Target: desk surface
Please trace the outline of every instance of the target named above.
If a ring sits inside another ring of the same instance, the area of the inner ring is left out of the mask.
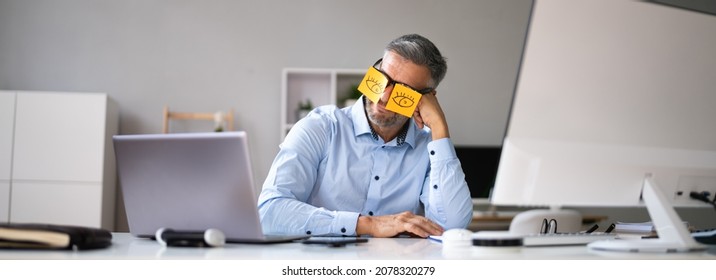
[[[220,259],[233,260],[238,259],[261,260],[304,260],[308,259],[341,260],[411,260],[458,259],[462,260],[497,259],[513,259],[520,260],[543,259],[552,260],[603,259],[716,259],[716,246],[710,246],[707,252],[665,254],[619,253],[591,251],[583,246],[531,247],[514,250],[486,249],[475,247],[464,250],[443,250],[442,245],[432,240],[415,238],[371,238],[368,243],[355,244],[334,248],[321,245],[306,245],[299,243],[288,243],[261,245],[247,244],[228,244],[224,247],[216,248],[194,248],[164,247],[152,240],[135,238],[128,233],[113,233],[113,243],[111,247],[104,249],[84,251],[43,251],[21,250],[0,250],[0,259],[9,259],[22,260],[41,259],[45,260],[62,259],[74,260],[81,259],[100,259],[104,260],[121,259],[143,260],[150,259]]]

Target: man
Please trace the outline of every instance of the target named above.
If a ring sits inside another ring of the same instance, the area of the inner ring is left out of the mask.
[[[372,100],[367,98],[368,92],[353,106],[339,109],[334,106],[320,106],[294,125],[280,146],[280,150],[271,167],[258,201],[258,205],[264,232],[274,234],[342,235],[369,235],[375,237],[392,237],[404,234],[423,237],[442,234],[445,229],[466,227],[472,217],[472,203],[463,172],[451,141],[445,116],[438,102],[435,89],[445,75],[447,68],[445,60],[433,43],[420,35],[410,34],[395,39],[386,47],[383,57],[373,68],[388,83],[382,83]],[[410,103],[415,100],[407,95],[393,93],[396,86],[421,96],[411,119],[385,108],[391,97]]]

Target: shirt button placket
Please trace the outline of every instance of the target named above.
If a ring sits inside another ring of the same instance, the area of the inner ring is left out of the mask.
[[[382,178],[387,169],[387,165],[389,164],[389,155],[388,151],[391,149],[385,148],[385,149],[377,147],[372,151],[373,163],[371,170],[371,174],[368,193],[366,203],[363,209],[371,209],[375,210],[381,198],[381,192],[383,184],[384,178]]]

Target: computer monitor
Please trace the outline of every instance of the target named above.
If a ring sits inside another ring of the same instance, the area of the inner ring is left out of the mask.
[[[456,154],[461,164],[462,169],[465,173],[465,180],[467,184],[474,203],[487,200],[494,184],[499,161],[500,157],[501,147],[497,146],[457,145],[455,147]]]
[[[554,209],[571,206],[646,206],[659,235],[659,239],[634,241],[622,240],[602,241],[590,244],[590,248],[601,250],[679,252],[705,249],[693,240],[672,205],[697,206],[707,204],[688,198],[691,191],[716,193],[716,78],[716,57],[712,54],[716,47],[716,17],[644,2],[630,1],[591,1],[556,0],[535,2],[532,13],[495,185],[489,201],[496,205],[548,206]]]

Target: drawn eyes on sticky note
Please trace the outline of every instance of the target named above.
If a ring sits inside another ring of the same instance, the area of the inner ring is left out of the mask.
[[[421,93],[416,91],[406,84],[394,81],[384,73],[377,69],[376,66],[380,61],[380,59],[373,67],[369,68],[366,74],[357,89],[368,99],[374,103],[378,103],[386,88],[389,84],[393,86],[385,108],[390,111],[409,117],[412,116],[422,96]]]
[[[410,97],[410,96],[406,94],[401,92],[397,92],[395,96],[392,97],[393,102],[397,105],[404,108],[408,108],[414,105],[415,103],[414,99]]]
[[[396,83],[393,89],[389,98],[390,102],[386,105],[386,109],[397,113],[410,118],[413,114],[422,96],[421,94],[402,84]]]
[[[377,79],[373,77],[368,77],[365,82],[368,89],[375,94],[381,94],[385,88],[385,86],[380,82],[385,79]]]
[[[374,67],[370,67],[359,86],[358,90],[370,100],[373,102],[378,102],[379,99],[388,83],[388,79],[379,71]]]

